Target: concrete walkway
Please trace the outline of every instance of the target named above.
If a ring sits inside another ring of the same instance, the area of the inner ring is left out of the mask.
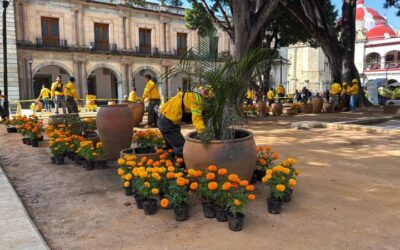
[[[36,250],[49,249],[36,227],[31,220],[18,196],[0,167],[0,249],[23,249]]]

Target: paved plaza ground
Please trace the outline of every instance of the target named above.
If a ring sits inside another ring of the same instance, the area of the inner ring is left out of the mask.
[[[266,206],[266,187],[259,183],[256,187],[257,200],[247,207],[244,230],[240,232],[231,232],[226,223],[219,223],[214,219],[204,219],[199,202],[192,202],[189,221],[176,222],[172,210],[160,210],[155,216],[144,216],[142,210],[136,209],[133,199],[124,195],[114,168],[89,172],[75,165],[56,166],[49,163],[49,153],[45,143],[39,148],[33,148],[23,145],[19,134],[6,134],[4,129],[0,128],[0,164],[50,248],[57,249],[281,249],[400,249],[400,200],[398,195],[400,175],[399,161],[400,157],[400,135],[394,135],[368,133],[363,131],[324,129],[297,130],[290,127],[291,121],[312,120],[333,122],[359,119],[363,117],[383,117],[378,113],[364,114],[307,115],[291,117],[251,119],[247,127],[254,132],[257,144],[269,144],[283,157],[294,157],[298,159],[298,169],[302,172],[292,201],[284,206],[283,214],[277,215],[268,214]],[[131,206],[124,206],[126,201],[132,202]],[[183,132],[187,133],[191,127],[186,127]]]

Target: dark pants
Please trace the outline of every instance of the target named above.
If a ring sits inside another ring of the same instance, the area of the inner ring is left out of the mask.
[[[174,151],[174,154],[178,157],[182,157],[183,155],[183,148],[185,141],[184,137],[181,133],[181,128],[180,126],[175,124],[169,120],[165,117],[161,115],[158,120],[158,126],[161,133],[166,143],[172,147]]]
[[[148,123],[146,123],[150,126],[152,126],[156,127],[157,125],[158,114],[157,113],[155,109],[155,107],[160,105],[160,103],[161,103],[159,99],[152,99],[149,101],[148,108]]]
[[[273,102],[274,104],[274,99],[268,99],[268,105],[271,106],[272,106]]]
[[[248,106],[252,106],[253,104],[253,100],[251,99],[247,99],[246,103]]]
[[[5,118],[5,114],[2,105],[1,107],[1,102],[0,104],[0,116],[3,120]]]
[[[78,108],[77,104],[74,99],[73,97],[68,96],[66,101],[68,112],[69,113],[78,113]]]

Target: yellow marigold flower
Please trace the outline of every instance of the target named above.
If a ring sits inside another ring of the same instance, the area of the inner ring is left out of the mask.
[[[151,192],[153,192],[151,193],[155,195],[159,194],[159,189],[157,188],[152,188]]]
[[[122,168],[118,168],[117,172],[119,176],[122,176],[125,172]]]
[[[273,171],[271,169],[267,169],[269,170],[266,170],[266,174],[272,175]]]
[[[123,185],[125,188],[129,187],[130,186],[130,182],[129,181],[125,181]]]
[[[161,167],[161,169],[160,167],[158,172],[161,173],[165,173],[167,169],[165,167]]]
[[[283,168],[282,171],[283,173],[288,174],[290,173],[290,169],[288,168]]]
[[[152,173],[153,172],[153,168],[150,167],[146,168],[146,170],[147,172]]]
[[[133,171],[134,176],[136,176],[136,177],[140,175],[140,172],[138,168],[134,168]]]
[[[289,179],[288,183],[291,188],[294,188],[295,187],[297,183],[295,179],[291,178],[292,179]]]
[[[241,205],[241,201],[237,199],[234,200],[234,205],[239,206]]]
[[[175,178],[178,178],[183,176],[183,173],[181,172],[177,173],[175,173]]]
[[[131,175],[133,174],[129,173],[124,176],[125,180],[129,181],[130,180],[131,180],[133,176]]]
[[[275,185],[277,186],[275,187],[277,191],[282,192],[284,192],[286,188],[284,185],[280,184],[277,184],[279,185]]]
[[[289,164],[294,165],[297,163],[297,160],[293,158],[288,158],[287,160]]]
[[[161,207],[166,208],[169,206],[169,200],[167,198],[163,198],[165,199],[162,199],[160,203]]]
[[[298,170],[295,171],[296,176],[299,176],[300,175],[300,171]]]
[[[153,173],[152,176],[152,178],[157,179],[161,176],[157,173]]]
[[[217,189],[218,187],[218,183],[216,182],[212,182],[208,183],[208,189],[212,191]]]
[[[190,176],[194,176],[195,174],[195,170],[194,169],[190,169],[189,168],[188,173]]]
[[[150,188],[150,186],[151,186],[149,182],[144,182],[144,184],[143,184],[145,188]]]
[[[142,178],[143,179],[148,177],[148,173],[145,171],[141,171],[140,174],[140,178]]]
[[[119,158],[117,162],[119,165],[124,165],[126,161],[124,160],[126,159]]]
[[[174,172],[175,170],[175,168],[171,166],[169,166],[168,169],[169,172]]]

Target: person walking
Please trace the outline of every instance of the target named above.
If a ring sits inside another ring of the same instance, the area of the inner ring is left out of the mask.
[[[173,148],[175,156],[179,157],[183,157],[183,148],[185,140],[181,132],[180,122],[192,122],[198,134],[203,134],[205,127],[202,115],[204,104],[203,96],[198,93],[192,92],[183,92],[178,94],[172,98],[161,107],[160,114],[158,121],[158,126],[162,135],[168,146]]]
[[[146,82],[146,86],[144,90],[143,96],[143,100],[148,103],[148,117],[147,128],[153,128],[157,126],[157,123],[158,115],[155,109],[159,106],[161,102],[160,99],[160,94],[158,88],[156,84],[152,79],[151,75],[147,74],[145,76]]]
[[[64,91],[64,85],[61,80],[61,76],[59,76],[56,78],[56,82],[52,83],[51,90],[51,97],[55,104],[55,113],[58,114],[59,114],[59,108],[61,105],[64,114],[67,113],[65,96]]]
[[[336,82],[331,85],[330,95],[331,93],[330,102],[333,106],[332,110],[333,108],[334,112],[337,108],[339,104],[341,91],[342,91],[342,88],[340,84]]]
[[[130,102],[136,102],[137,100],[137,96],[136,91],[137,91],[136,87],[133,87],[133,88],[129,95],[128,100]]]
[[[279,86],[278,86],[276,91],[279,99],[278,98],[278,103],[280,103],[285,96],[285,89],[281,83]]]
[[[79,99],[79,97],[76,88],[74,84],[75,82],[75,78],[70,76],[69,81],[65,86],[64,89],[64,93],[66,97],[66,103],[68,111],[68,113],[77,113],[79,112],[77,102]]]
[[[48,89],[43,83],[42,88],[40,94],[37,99],[42,99],[43,101],[46,112],[50,112],[50,101],[51,93],[50,89]]]
[[[253,105],[254,96],[254,92],[252,87],[248,87],[248,89],[246,95],[246,104],[249,106]]]
[[[351,112],[354,113],[356,111],[358,95],[359,91],[358,81],[357,79],[353,79],[352,84],[349,91],[350,97],[350,104]]]
[[[271,87],[267,93],[268,105],[271,106],[272,106],[272,105],[274,102],[275,95],[272,88]]]

